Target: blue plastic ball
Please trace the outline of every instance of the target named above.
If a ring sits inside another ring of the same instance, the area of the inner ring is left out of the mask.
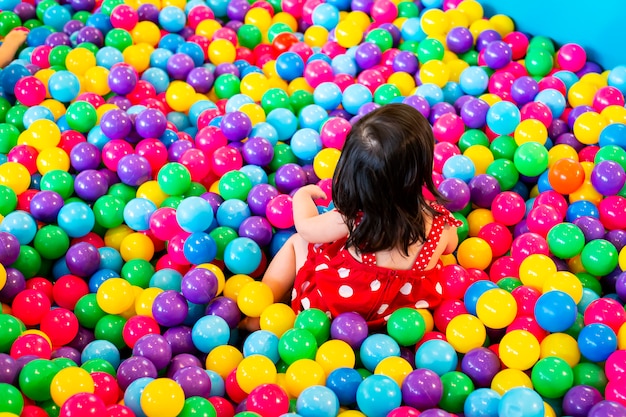
[[[454,155],[447,159],[443,166],[442,173],[445,178],[457,178],[467,183],[474,177],[475,171],[475,166],[471,159],[463,155]]]
[[[0,231],[10,233],[15,236],[21,245],[26,245],[33,240],[37,232],[37,224],[31,215],[27,212],[18,210],[19,211],[14,211],[6,215],[0,224]]]
[[[543,417],[545,412],[545,408],[543,400],[539,394],[533,390],[525,387],[515,387],[506,392],[500,400],[498,407],[498,416],[513,416],[536,417]]]
[[[385,358],[393,356],[400,356],[400,348],[397,342],[390,336],[383,334],[372,334],[365,339],[361,345],[360,350],[360,358],[365,368],[373,372],[377,365]]]
[[[209,234],[202,232],[194,232],[187,237],[184,243],[183,249],[185,257],[191,264],[196,265],[210,262],[214,260],[217,253],[217,245],[213,238]]]
[[[484,93],[487,89],[489,81],[489,76],[483,68],[474,66],[465,69],[461,73],[459,80],[461,87],[466,94],[476,96]]]
[[[148,384],[154,380],[154,378],[148,377],[142,377],[131,382],[124,392],[124,405],[131,409],[136,417],[147,417],[142,408],[141,407],[141,399],[142,393],[144,389]]]
[[[537,301],[534,308],[534,314],[538,324],[545,330],[552,332],[563,332],[570,328],[575,322],[578,313],[576,303],[569,294],[561,291],[548,291],[540,296]]]
[[[104,359],[112,365],[114,369],[118,368],[121,362],[120,353],[116,346],[108,340],[95,340],[86,345],[81,354],[81,362],[83,363],[93,359]]]
[[[298,119],[290,110],[283,108],[277,108],[269,112],[266,118],[266,122],[276,129],[278,140],[289,140],[298,128]],[[259,134],[254,136],[260,136]]]
[[[415,355],[416,368],[426,368],[436,373],[440,376],[448,372],[454,371],[458,363],[458,356],[453,347],[448,342],[436,339],[425,341],[418,349]]]
[[[501,397],[496,391],[488,388],[480,388],[470,393],[465,401],[464,408],[464,413],[466,417],[498,417],[498,409]]]
[[[227,344],[230,338],[230,329],[227,322],[222,317],[214,315],[209,315],[201,318],[193,325],[192,332],[192,341],[194,345],[200,352],[207,353],[214,349],[215,347]]]
[[[283,79],[288,82],[302,76],[304,71],[305,65],[304,61],[301,56],[294,52],[288,51],[280,54],[275,61],[275,69],[277,74]]]
[[[256,270],[260,265],[262,260],[262,252],[258,244],[252,239],[245,237],[238,237],[229,242],[224,251],[224,261],[228,269],[235,274],[250,274]]]
[[[488,110],[486,119],[487,125],[493,132],[499,135],[507,135],[515,131],[515,129],[520,122],[521,117],[519,108],[514,104],[507,101],[501,101],[493,104]]]
[[[290,143],[291,149],[296,157],[302,160],[312,160],[322,148],[322,142],[318,131],[310,128],[303,128],[295,132]]]
[[[339,411],[339,402],[334,392],[325,386],[312,386],[304,389],[300,394],[296,402],[296,411],[303,417],[333,417],[337,415]]]
[[[365,86],[361,84],[354,84],[347,86],[343,93],[342,101],[342,105],[345,110],[351,114],[357,114],[359,110],[364,104],[373,102],[373,96],[370,90]]]
[[[359,372],[352,368],[339,368],[332,371],[328,376],[326,380],[326,386],[332,390],[336,394],[341,405],[346,406],[356,403],[356,395],[358,387],[362,383],[363,378]]]
[[[617,348],[617,337],[614,331],[609,326],[599,323],[594,323],[584,326],[578,337],[578,346],[581,354],[590,361],[597,362],[604,362]]]
[[[191,233],[196,232],[202,232],[208,229],[212,224],[214,217],[213,209],[208,201],[200,197],[191,196],[193,197],[188,197],[181,201],[176,211],[176,218],[181,228],[186,231]]]
[[[481,295],[490,289],[497,288],[497,284],[491,281],[485,280],[480,280],[470,284],[465,293],[463,301],[466,309],[471,315],[476,315],[477,302]]]
[[[279,350],[278,352],[279,338],[274,333],[264,330],[258,330],[249,335],[244,342],[242,351],[245,358],[246,357],[256,354],[262,355],[268,358],[276,364],[280,359]]]
[[[135,231],[142,231],[149,230],[150,226],[149,223],[150,217],[157,209],[156,205],[150,200],[143,198],[136,198],[129,201],[124,208],[123,215],[125,224]]]
[[[385,417],[394,409],[400,406],[402,401],[402,396],[400,388],[394,380],[389,377],[384,375],[376,374],[367,377],[358,387],[356,397],[359,408],[367,417]]]
[[[230,199],[225,201],[219,206],[215,217],[220,226],[226,226],[238,230],[242,222],[251,215],[250,209],[246,203],[237,199]]]
[[[93,228],[95,224],[95,217],[93,212],[87,204],[82,202],[72,202],[63,206],[58,213],[57,220],[58,225],[71,237],[75,238],[87,235]]]
[[[53,99],[63,102],[69,102],[76,98],[76,97],[80,91],[80,82],[77,76],[70,72],[65,70],[60,70],[51,75],[48,81],[48,91]]]

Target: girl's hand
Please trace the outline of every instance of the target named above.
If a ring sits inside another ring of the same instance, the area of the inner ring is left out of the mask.
[[[326,199],[327,197],[326,193],[319,186],[311,184],[300,188],[297,192],[298,193],[306,193],[310,198],[314,200],[321,199]]]
[[[5,37],[3,42],[9,44],[20,46],[25,42],[28,36],[28,31],[16,28],[10,31]]]

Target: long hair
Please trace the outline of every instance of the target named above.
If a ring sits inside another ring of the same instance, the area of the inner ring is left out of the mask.
[[[384,250],[397,249],[408,255],[409,246],[426,240],[426,218],[435,216],[436,212],[424,198],[422,187],[430,191],[437,200],[441,201],[441,196],[435,187],[432,178],[434,140],[431,126],[420,112],[406,104],[393,103],[381,107],[362,117],[352,128],[347,138],[333,178],[332,193],[335,206],[342,215],[350,232],[346,245],[362,253],[370,253]]]

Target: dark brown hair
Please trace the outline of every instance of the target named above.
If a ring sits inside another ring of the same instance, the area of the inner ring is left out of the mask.
[[[332,194],[335,206],[342,215],[350,231],[346,245],[360,252],[369,253],[397,248],[407,255],[409,246],[426,240],[426,218],[437,214],[423,196],[422,187],[426,187],[436,199],[442,200],[432,180],[434,141],[431,125],[421,113],[409,105],[395,103],[383,106],[363,116],[352,128],[347,138],[333,178]]]

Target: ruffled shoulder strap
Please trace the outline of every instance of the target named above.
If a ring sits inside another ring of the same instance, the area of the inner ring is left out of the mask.
[[[443,218],[446,223],[450,225],[455,227],[459,227],[463,225],[463,222],[455,218],[451,212],[441,204],[433,202],[430,206],[437,211]]]

